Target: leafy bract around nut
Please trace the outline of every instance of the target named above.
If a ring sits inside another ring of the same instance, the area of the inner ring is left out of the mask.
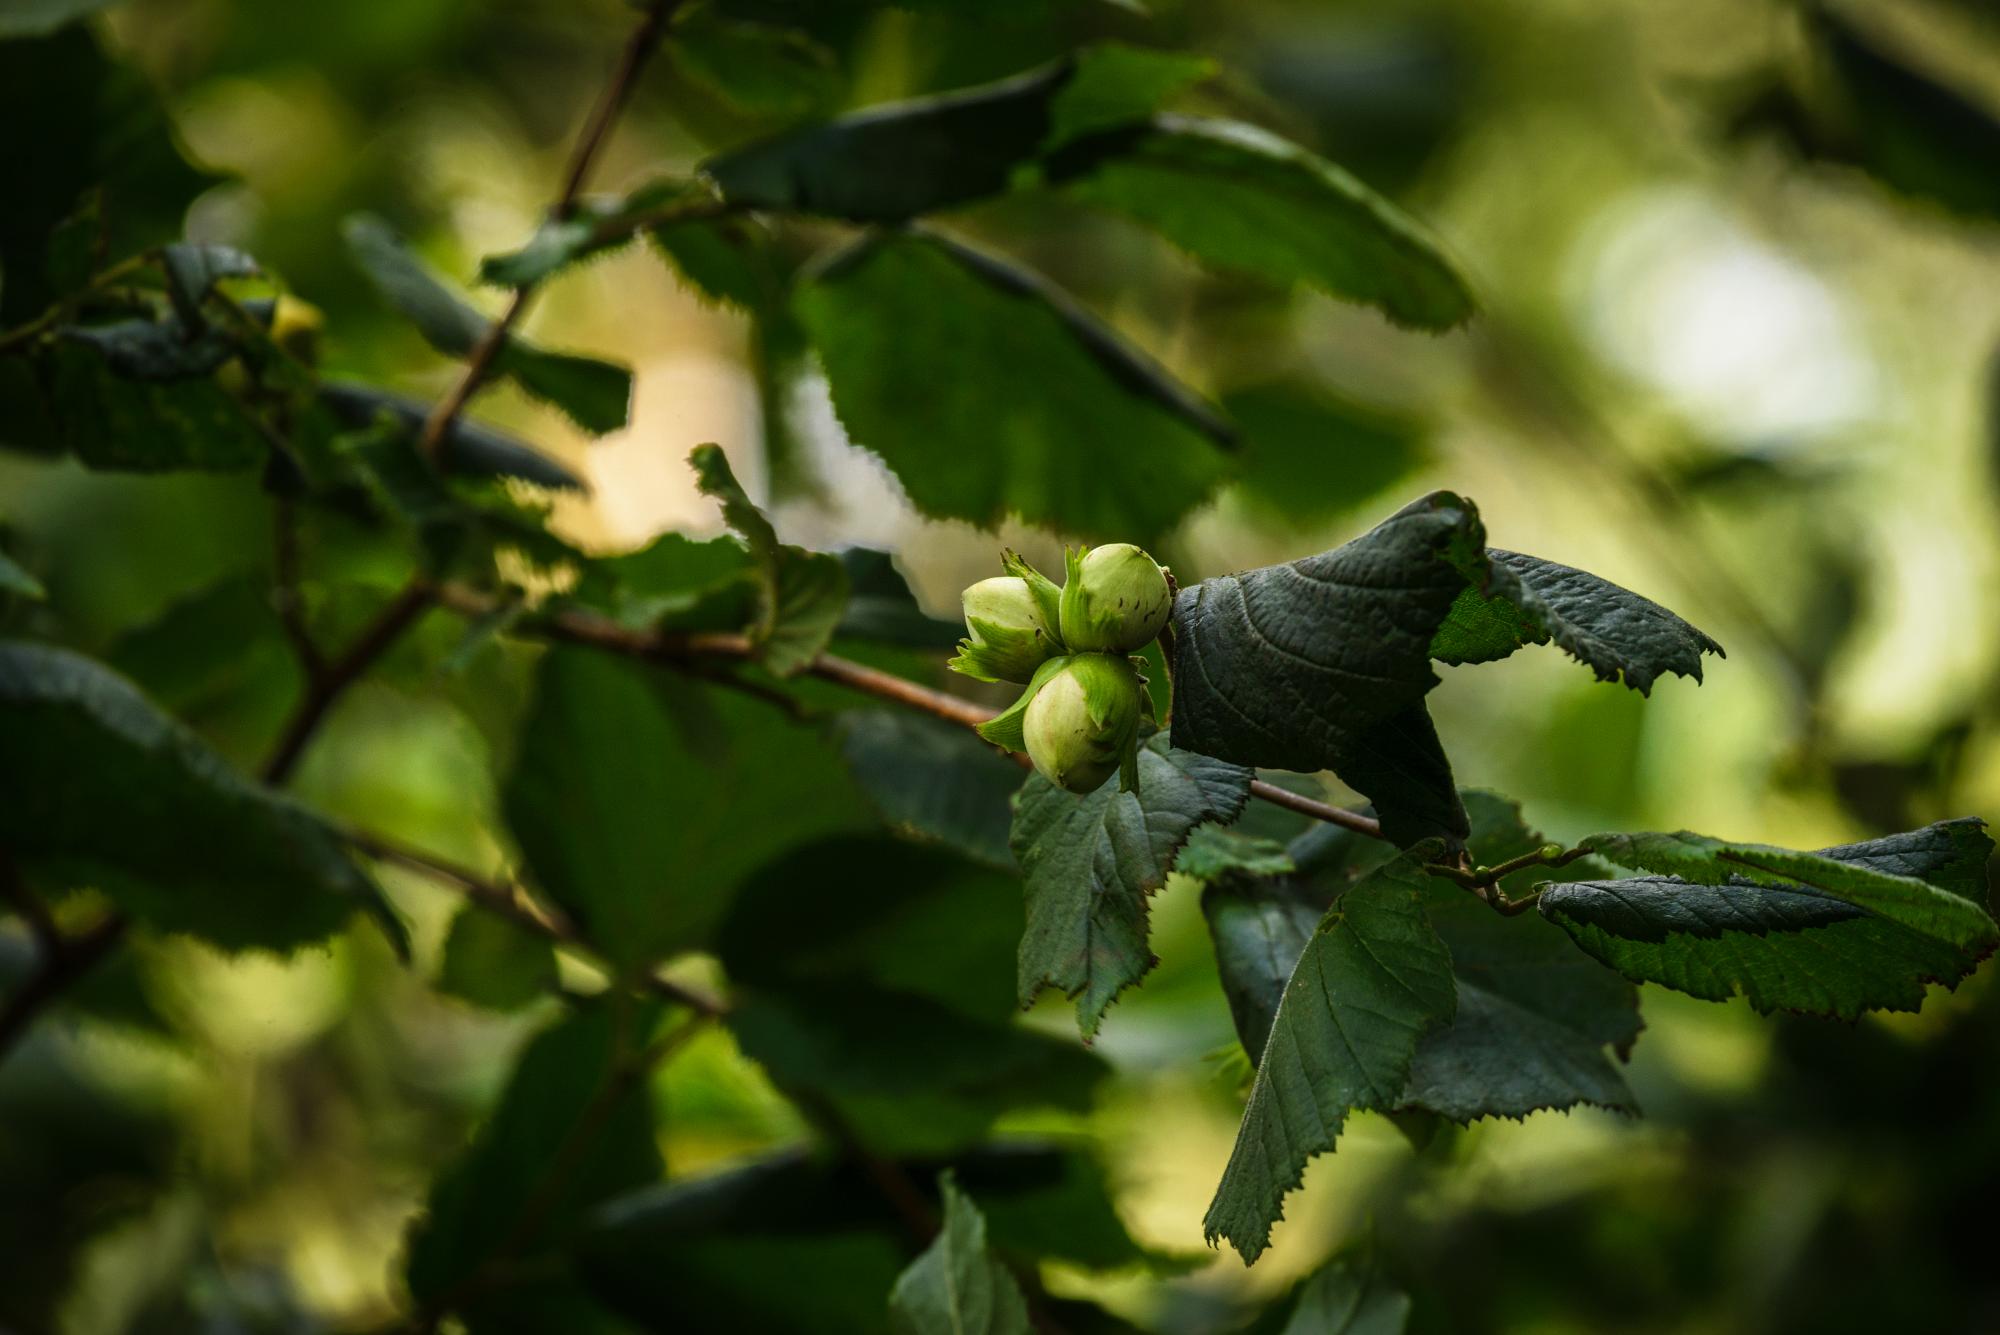
[[[1060,627],[1065,644],[1073,651],[1124,653],[1140,649],[1160,633],[1171,613],[1172,596],[1164,569],[1136,545],[1119,543],[1067,552],[1067,578],[1062,593]]]
[[[1121,773],[1121,788],[1129,790],[1136,781],[1136,747],[1145,691],[1136,670],[1125,657],[1102,654],[1077,654],[1067,659],[1062,669],[1046,680],[1027,705],[1023,725],[1026,750],[1037,771],[1051,783],[1075,793],[1088,793],[1100,787],[1114,772]]]
[[[1062,651],[1053,627],[1044,617],[1039,603],[1027,582],[1018,576],[1004,575],[978,581],[963,591],[962,600],[969,637],[960,642],[960,652],[949,664],[954,670],[979,680],[1027,683],[1042,662]]]

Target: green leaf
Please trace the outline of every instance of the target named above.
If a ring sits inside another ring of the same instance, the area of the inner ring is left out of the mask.
[[[892,991],[849,980],[834,984],[793,983],[740,996],[727,1021],[744,1053],[761,1064],[774,1083],[794,1099],[830,1111],[851,1135],[881,1154],[947,1154],[978,1142],[1001,1114],[1017,1109],[1054,1108],[1081,1113],[1090,1109],[1093,1089],[1108,1072],[1102,1061],[1071,1043],[1000,1020],[977,1018],[916,993]]]
[[[1660,605],[1591,574],[1531,556],[1489,549],[1489,578],[1485,589],[1467,586],[1434,636],[1431,653],[1439,661],[1452,664],[1486,662],[1505,657],[1523,645],[1553,642],[1593,670],[1599,680],[1622,682],[1645,695],[1663,671],[1701,681],[1703,653],[1724,654],[1722,647],[1710,637]]]
[[[1016,866],[1009,845],[1011,822],[1010,801],[1019,784],[1019,769],[966,729],[907,711],[873,710],[844,711],[835,724],[842,752],[856,783],[891,827],[908,836],[939,841],[989,866],[1010,871]]]
[[[66,886],[94,885],[132,914],[163,930],[191,933],[230,951],[254,948],[282,951],[324,940],[341,929],[357,908],[373,915],[400,950],[406,947],[401,924],[335,833],[311,814],[238,774],[189,730],[157,710],[130,683],[90,659],[66,650],[18,641],[0,641],[0,773],[36,776],[0,805],[0,841],[33,873]],[[115,837],[108,837],[106,821],[115,819]]]
[[[779,1335],[881,1335],[886,1295],[908,1258],[908,1226],[863,1164],[792,1151],[698,1178],[636,1192],[602,1209],[581,1248],[582,1268],[596,1293],[633,1319],[654,1327],[751,1330]],[[1029,1143],[984,1144],[955,1160],[903,1159],[893,1165],[928,1200],[940,1171],[948,1166],[985,1208],[990,1246],[1009,1257],[1055,1259],[1100,1270],[1130,1266],[1146,1258],[1121,1225],[1097,1165],[1075,1148]],[[785,1284],[770,1283],[772,1273],[788,1276]]]
[[[1225,414],[1239,426],[1244,464],[1234,486],[1264,516],[1293,528],[1317,527],[1358,507],[1417,469],[1427,458],[1423,429],[1419,423],[1353,402],[1317,387],[1278,382],[1231,392],[1221,401]]]
[[[574,648],[555,648],[539,664],[535,708],[526,722],[505,796],[507,818],[540,887],[577,920],[591,942],[619,965],[632,968],[701,943],[722,914],[736,885],[751,869],[777,853],[864,820],[831,750],[760,702],[706,688],[610,655]]]
[[[665,51],[680,77],[741,114],[766,120],[795,121],[824,110],[839,99],[843,83],[834,54],[806,33],[773,24],[736,20],[718,12],[717,5],[703,4],[674,23]]]
[[[108,7],[117,0],[15,0],[0,15],[0,41],[45,36],[68,24]]]
[[[794,309],[819,353],[839,416],[855,443],[882,456],[921,511],[991,525],[1010,515],[1091,536],[1150,539],[1199,501],[1222,475],[1224,462],[1214,443],[1228,440],[1228,429],[1191,392],[1039,276],[934,235],[902,234],[870,237],[842,252],[795,292]]]
[[[207,377],[237,352],[233,340],[220,330],[188,325],[178,318],[161,321],[139,318],[103,324],[62,326],[58,331],[59,337],[93,347],[113,374],[124,379],[140,381],[177,381]]]
[[[557,983],[557,964],[551,942],[500,916],[469,904],[456,914],[447,937],[437,984],[439,990],[490,1010],[507,1011],[519,1010],[547,996]]]
[[[1026,1302],[1012,1273],[988,1251],[985,1218],[948,1171],[938,1181],[944,1206],[942,1227],[937,1238],[898,1278],[889,1297],[891,1320],[901,1335],[1029,1335]]]
[[[922,649],[951,650],[964,631],[960,623],[933,618],[922,610],[890,553],[855,546],[839,555],[848,572],[851,591],[845,614],[837,631],[838,636]]]
[[[176,314],[183,323],[197,329],[201,326],[200,306],[222,279],[256,277],[262,272],[256,261],[246,253],[227,246],[184,243],[173,243],[163,248],[161,259],[169,296]]]
[[[1122,792],[1109,783],[1081,798],[1031,774],[1017,795],[1011,843],[1027,882],[1027,927],[1020,944],[1018,990],[1023,1007],[1050,986],[1076,1000],[1079,1026],[1086,1038],[1094,1035],[1119,992],[1138,981],[1156,963],[1148,947],[1148,897],[1163,885],[1177,853],[1197,824],[1233,821],[1248,800],[1251,772],[1213,757],[1170,748],[1164,734],[1155,734],[1138,749],[1139,781],[1136,791]]]
[[[1342,169],[1254,125],[1163,115],[1139,130],[1080,142],[1049,163],[1049,178],[1079,200],[1130,215],[1204,261],[1283,285],[1304,283],[1333,295],[1374,305],[1398,323],[1428,329],[1446,329],[1468,318],[1475,307],[1465,282],[1431,236],[1414,220]]]
[[[1423,1034],[1454,1017],[1455,995],[1449,952],[1429,923],[1423,904],[1428,879],[1417,865],[1440,846],[1428,843],[1371,873],[1340,896],[1307,943],[1277,1009],[1232,1155],[1204,1224],[1209,1241],[1227,1237],[1249,1264],[1265,1249],[1286,1193],[1299,1184],[1307,1159],[1332,1148],[1350,1109],[1387,1110],[1397,1107]]]
[[[642,220],[669,206],[691,203],[713,196],[699,184],[679,178],[666,178],[646,183],[619,199],[580,199],[565,216],[545,218],[527,244],[515,251],[482,258],[478,276],[483,283],[520,288],[542,281],[572,264],[624,246],[633,238]]]
[[[211,379],[135,380],[122,373],[112,359],[114,353],[97,341],[64,338],[46,350],[43,388],[50,415],[65,446],[92,469],[151,472],[175,470],[231,471],[249,468],[267,458],[267,445],[243,407]]]
[[[1651,981],[1713,1001],[1741,993],[1761,1012],[1786,1010],[1851,1019],[1866,1010],[1917,1010],[1928,983],[1956,984],[1992,952],[2000,937],[1986,908],[1986,866],[1993,847],[1979,820],[1967,818],[1866,842],[1804,853],[1682,835],[1599,836],[1585,842],[1613,861],[1660,873],[1615,881],[1594,880],[1549,886],[1538,908],[1594,957],[1636,981]]]
[[[727,536],[700,541],[669,531],[638,551],[588,561],[566,601],[592,609],[632,629],[667,628],[688,631],[727,631],[739,629],[754,619],[758,585],[749,555],[742,542]]]
[[[46,600],[46,588],[38,580],[3,551],[0,551],[0,592],[38,601]]]
[[[117,260],[179,235],[187,205],[214,181],[184,160],[156,91],[139,71],[107,60],[95,35],[84,25],[70,24],[36,39],[0,42],[0,125],[35,128],[35,132],[0,135],[0,179],[9,183],[6,206],[0,210],[0,329],[34,318],[58,296],[48,268],[50,234],[75,211],[84,192],[100,187],[113,205],[105,214],[104,253]],[[48,0],[28,20],[28,27],[47,31]]]
[[[1254,876],[1282,876],[1297,870],[1285,844],[1274,839],[1250,835],[1218,824],[1203,824],[1192,831],[1173,864],[1174,872],[1208,883],[1236,871]]]
[[[1084,49],[1069,58],[997,83],[868,109],[742,148],[707,162],[703,169],[729,202],[748,208],[823,215],[863,222],[898,222],[1007,191],[1019,169],[1067,138],[1144,119],[1171,93],[1209,74],[1211,65],[1198,57],[1104,44]]]
[[[522,1054],[493,1112],[468,1147],[432,1186],[427,1210],[411,1230],[406,1272],[410,1293],[421,1305],[462,1294],[459,1287],[491,1265],[505,1272],[565,1243],[594,1204],[661,1177],[663,1166],[655,1141],[650,1091],[645,1080],[631,1078],[622,1065],[644,1049],[661,1011],[656,1005],[621,1011],[605,1003],[586,1004],[537,1035]],[[505,1305],[510,1295],[504,1287],[458,1309],[476,1326],[479,1308]]]
[[[749,632],[764,664],[780,676],[793,676],[806,669],[824,651],[844,613],[848,590],[847,571],[838,558],[779,542],[774,528],[740,488],[720,447],[711,444],[698,446],[690,456],[701,492],[721,501],[725,522],[746,540],[760,577],[757,617]]]
[[[383,221],[368,215],[354,215],[343,226],[343,236],[358,266],[390,305],[412,322],[430,345],[447,356],[467,357],[486,335],[490,320],[447,288],[409,252],[401,238]],[[599,434],[621,428],[626,424],[630,395],[630,371],[593,358],[545,351],[518,335],[510,334],[494,361],[494,370],[511,376],[526,392],[559,408],[581,428]]]
[[[1411,1298],[1383,1277],[1370,1257],[1349,1252],[1329,1260],[1298,1286],[1295,1299],[1280,1335],[1403,1335],[1411,1313]]]
[[[584,491],[585,482],[566,466],[516,438],[460,415],[454,420],[444,440],[444,457],[452,473],[473,478],[510,477],[552,489]],[[353,382],[330,380],[319,384],[318,399],[339,422],[354,430],[373,426],[385,413],[414,441],[429,414],[429,406],[420,401]]]

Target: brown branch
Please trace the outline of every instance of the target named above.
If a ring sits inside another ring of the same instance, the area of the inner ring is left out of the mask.
[[[264,783],[273,786],[285,785],[329,711],[353,683],[358,680],[433,603],[436,590],[426,578],[415,575],[361,632],[342,654],[309,676],[307,688],[259,773]]]
[[[54,935],[39,942],[40,952],[36,969],[8,999],[0,1013],[0,1059],[4,1057],[46,1006],[85,975],[118,945],[128,928],[128,919],[115,911],[75,936]],[[42,929],[35,927],[39,939]]]
[[[659,42],[682,0],[654,0],[630,37],[599,100],[573,149],[560,192],[550,212],[558,220],[570,216],[586,179],[632,91],[638,75]],[[419,453],[441,467],[444,445],[453,424],[493,366],[512,329],[524,313],[537,284],[530,282],[516,287],[502,313],[492,322],[468,356],[463,373],[450,392],[435,405],[425,422],[418,443]]]

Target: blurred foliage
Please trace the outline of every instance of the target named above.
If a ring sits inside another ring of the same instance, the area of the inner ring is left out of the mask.
[[[1624,981],[1598,968],[1591,1012],[1475,981],[1467,966],[1519,923],[1432,914],[1459,971],[1457,1019],[1403,1058],[1420,1093],[1476,1023],[1534,1008],[1616,1111],[1543,1112],[1523,1061],[1476,1107],[1386,1089],[1311,1169],[1254,1271],[1201,1244],[1274,999],[1228,932],[1294,943],[1371,856],[1262,802],[1176,870],[1129,847],[1114,980],[1090,982],[1096,1043],[1079,1048],[1066,997],[1016,1017],[1017,986],[1084,987],[1082,954],[1016,955],[1027,918],[1003,809],[1020,777],[965,735],[789,673],[820,647],[938,686],[961,585],[995,571],[992,523],[1050,570],[1059,537],[1148,540],[1183,584],[1334,548],[1433,486],[1478,497],[1493,542],[1604,573],[1712,630],[1730,657],[1641,701],[1542,655],[1447,670],[1425,701],[1462,784],[1505,791],[1549,837],[1678,827],[1813,849],[2000,808],[2000,359],[2000,24],[1981,3],[1485,0],[969,4],[711,0],[688,6],[635,86],[575,216],[548,218],[568,153],[638,12],[617,0],[284,5],[235,0],[25,0],[0,21],[0,634],[108,663],[127,751],[102,757],[60,700],[0,738],[0,832],[63,932],[123,905],[141,920],[0,1062],[0,1329],[95,1332],[387,1330],[455,1308],[470,1330],[868,1330],[935,1321],[943,1271],[1011,1290],[1061,1330],[1990,1331],[2000,1312],[1981,1222],[2000,1183],[2000,1002],[1984,974],[1906,1014],[1772,1019],[1648,986],[1636,1046]],[[353,643],[418,571],[487,579],[482,608],[421,615],[331,708],[281,800],[249,784],[315,681],[297,646]],[[510,635],[551,605],[674,634],[745,633],[741,659],[708,681]],[[547,277],[490,390],[442,442],[443,475],[409,448],[515,282]],[[942,182],[919,171],[938,102],[884,130],[812,128],[882,102],[942,96],[982,150]],[[330,868],[323,841],[357,827],[517,895],[498,918],[387,855]],[[213,920],[219,890],[277,867],[290,917]],[[783,146],[833,132],[863,148],[810,199]],[[37,976],[38,912],[0,919],[0,992]],[[156,809],[119,790],[155,766],[194,774],[202,802]],[[710,438],[745,484],[702,492],[681,460]],[[946,204],[936,231],[860,237],[843,219],[901,218]],[[726,981],[737,1009],[697,1035],[679,1017]],[[619,978],[685,946],[642,1005]],[[709,217],[731,194],[815,217]],[[388,904],[392,932],[346,914],[344,897]],[[175,865],[174,900],[120,871]],[[1270,135],[1338,163],[1301,166]]]

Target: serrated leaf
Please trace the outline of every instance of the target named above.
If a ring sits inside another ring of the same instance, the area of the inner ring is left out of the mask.
[[[861,1163],[793,1150],[702,1177],[638,1191],[601,1209],[581,1249],[583,1273],[601,1298],[648,1326],[752,1330],[780,1335],[880,1335],[886,1295],[908,1257],[907,1226]],[[1088,1156],[1071,1147],[1003,1141],[982,1146],[953,1160],[905,1159],[893,1165],[927,1199],[947,1165],[983,1205],[991,1245],[1010,1256],[1053,1259],[1101,1270],[1129,1266],[1147,1258],[1119,1221],[1100,1171]],[[787,1275],[787,1284],[770,1283],[772,1273]]]
[[[1387,1280],[1368,1257],[1349,1252],[1329,1260],[1299,1285],[1281,1335],[1403,1335],[1411,1313],[1411,1298]]]
[[[1076,1000],[1079,1027],[1087,1039],[1098,1031],[1103,1015],[1120,991],[1141,979],[1155,962],[1148,946],[1148,897],[1164,884],[1177,852],[1192,830],[1205,821],[1232,822],[1247,802],[1252,773],[1238,765],[1170,747],[1164,734],[1156,734],[1138,748],[1139,782],[1135,791],[1122,792],[1110,782],[1081,797],[1056,787],[1038,774],[1030,775],[1016,796],[1011,845],[1026,878],[1027,926],[1020,943],[1018,989],[1023,1007],[1050,986]]]
[[[1552,885],[1542,892],[1539,910],[1591,954],[1634,980],[1655,982],[1705,999],[1722,1000],[1740,992],[1760,1011],[1789,1010],[1851,1019],[1866,1010],[1917,1010],[1929,982],[1957,985],[2000,941],[1986,907],[1986,866],[1993,847],[1979,820],[1968,818],[1810,854],[1682,836],[1606,836],[1590,841],[1614,861],[1683,873]]]
[[[438,990],[485,1008],[500,1011],[516,1011],[547,996],[557,983],[557,963],[551,942],[498,915],[467,904],[454,918],[446,940],[437,983]]]
[[[888,1298],[892,1323],[902,1335],[1029,1335],[1026,1301],[1013,1274],[987,1250],[986,1221],[975,1204],[958,1188],[953,1175],[947,1171],[938,1182],[944,1210],[941,1231],[928,1248],[899,1276]]]
[[[1703,653],[1724,654],[1722,647],[1710,637],[1660,605],[1587,572],[1518,553],[1489,549],[1490,571],[1485,589],[1469,586],[1463,592],[1433,639],[1432,656],[1443,663],[1478,663],[1503,658],[1524,645],[1552,642],[1593,670],[1599,680],[1618,681],[1646,695],[1657,677],[1666,671],[1701,681]]]
[[[849,979],[836,984],[793,982],[740,997],[727,1019],[744,1053],[760,1063],[781,1091],[831,1108],[851,1134],[880,1154],[949,1154],[978,1142],[1002,1113],[1022,1108],[1059,1108],[1074,1112],[1089,1111],[1093,1090],[1109,1070],[1098,1058],[1066,1041],[1001,1020],[978,1018],[916,993],[889,990]]]
[[[617,1068],[644,1048],[661,1012],[657,1005],[641,1005],[623,1014],[602,1001],[584,1005],[534,1037],[521,1056],[493,1112],[469,1146],[432,1186],[427,1211],[412,1228],[405,1274],[410,1292],[421,1303],[466,1296],[458,1288],[490,1264],[510,1265],[561,1246],[575,1231],[591,1206],[659,1178],[664,1168],[655,1142],[650,1092],[644,1080],[623,1080]],[[476,1326],[479,1306],[503,1305],[513,1297],[504,1287],[458,1309]]]
[[[444,456],[451,472],[468,477],[510,477],[557,490],[585,490],[584,482],[566,466],[516,438],[488,426],[469,420],[462,414],[454,420],[444,439]],[[429,414],[429,407],[421,401],[357,383],[331,380],[319,384],[318,399],[338,421],[352,429],[368,429],[385,413],[414,441]]]
[[[43,389],[50,416],[64,446],[92,469],[149,472],[180,470],[231,471],[247,468],[267,458],[267,445],[242,406],[211,379],[137,380],[118,373],[106,349],[93,342],[64,338],[46,350]]]
[[[762,703],[723,693],[607,655],[571,647],[547,652],[537,671],[537,695],[504,796],[508,821],[541,888],[579,923],[592,943],[620,965],[634,967],[700,943],[722,915],[738,882],[761,862],[789,848],[866,820],[831,750]]]
[[[332,936],[358,909],[372,914],[399,949],[406,945],[401,925],[370,878],[354,862],[340,838],[316,817],[237,773],[185,727],[160,712],[128,682],[94,661],[66,650],[18,641],[0,641],[0,773],[30,777],[0,807],[0,840],[27,868],[65,886],[94,885],[131,914],[163,930],[191,933],[227,950],[288,950]],[[116,813],[116,837],[106,837],[106,813]]]
[[[207,377],[237,352],[233,339],[218,329],[188,325],[178,318],[161,321],[137,318],[103,324],[62,326],[59,337],[93,347],[111,373],[128,380],[169,382]]]
[[[1159,533],[1201,499],[1222,474],[1227,427],[1185,387],[1037,275],[931,234],[871,236],[843,252],[794,292],[794,309],[819,354],[839,416],[855,443],[882,456],[921,511],[994,525],[1007,515],[1092,536],[1143,538]]]
[[[764,664],[779,676],[793,676],[805,670],[825,649],[844,613],[848,591],[847,571],[837,557],[779,542],[774,528],[743,491],[720,448],[711,444],[697,447],[690,457],[701,492],[721,501],[725,522],[746,540],[759,575],[758,609],[750,634]]]
[[[400,237],[383,221],[368,215],[354,215],[343,226],[343,236],[358,266],[386,301],[414,324],[432,348],[451,357],[467,357],[486,334],[491,320],[443,285],[406,247]],[[511,333],[492,363],[496,371],[509,375],[526,391],[560,409],[583,429],[599,434],[621,428],[626,424],[630,395],[630,371],[593,358],[547,351]]]
[[[1016,866],[1008,843],[1012,821],[1010,801],[1019,784],[1019,769],[964,728],[904,711],[856,710],[842,713],[835,726],[842,753],[857,784],[889,824],[909,836],[939,841],[989,866],[1010,871]]]
[[[1104,45],[998,83],[872,108],[754,144],[709,161],[703,168],[729,202],[751,208],[815,214],[865,222],[895,222],[1005,192],[1019,169],[1065,138],[1143,119],[1170,93],[1210,73],[1209,63],[1186,55]]]
[[[1241,873],[1253,876],[1281,876],[1297,870],[1285,844],[1273,839],[1249,835],[1218,824],[1205,824],[1195,828],[1174,861],[1173,872],[1207,883],[1231,873]]]
[[[1203,1225],[1210,1243],[1227,1237],[1248,1265],[1265,1249],[1285,1195],[1299,1184],[1308,1159],[1332,1148],[1350,1110],[1389,1110],[1397,1107],[1423,1034],[1453,1019],[1455,994],[1450,955],[1429,922],[1423,903],[1428,881],[1418,864],[1440,845],[1420,845],[1346,889],[1322,919],[1298,960],[1275,1014],[1232,1155]]]
[[[1466,319],[1475,308],[1467,286],[1434,238],[1407,215],[1342,169],[1258,127],[1229,121],[1163,116],[1139,129],[1080,142],[1048,164],[1050,178],[1079,200],[1128,214],[1205,261],[1284,285],[1300,283],[1377,307],[1399,323],[1427,329],[1445,329]]]

